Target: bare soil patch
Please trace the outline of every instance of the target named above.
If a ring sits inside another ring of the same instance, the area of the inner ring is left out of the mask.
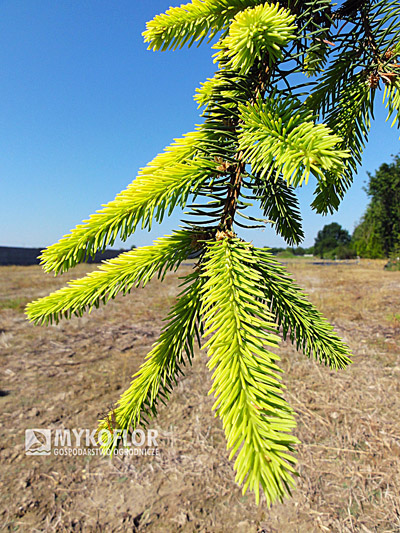
[[[163,284],[156,281],[83,317],[46,328],[29,325],[22,311],[25,303],[63,285],[68,278],[47,276],[37,267],[0,267],[0,404],[1,526],[3,531],[94,532],[224,532],[283,533],[325,531],[342,532],[400,532],[400,272],[383,271],[384,262],[365,261],[358,265],[318,266],[303,262],[290,263],[288,269],[353,350],[354,362],[347,370],[335,373],[298,353],[289,343],[282,343],[280,350],[288,398],[298,414],[297,435],[302,442],[298,452],[298,484],[292,498],[269,509],[264,502],[256,508],[252,494],[243,496],[234,482],[234,472],[227,453],[221,424],[211,412],[212,398],[206,396],[211,384],[205,355],[200,353],[151,427],[159,431],[159,456],[118,459],[110,460],[98,457],[25,456],[24,449],[25,428],[95,428],[97,420],[124,390],[162,328],[162,320],[178,292],[178,274],[169,274]],[[69,277],[78,277],[95,266],[81,265]]]

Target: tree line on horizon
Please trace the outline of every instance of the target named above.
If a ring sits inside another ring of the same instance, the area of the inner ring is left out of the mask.
[[[400,256],[400,156],[396,155],[391,163],[383,163],[374,174],[368,173],[368,183],[364,189],[370,200],[365,212],[352,234],[336,222],[326,225],[318,232],[313,246],[308,248],[299,247],[271,248],[270,250],[274,255],[286,256],[311,254],[326,259],[349,259],[359,257],[374,259],[387,258],[396,258]]]

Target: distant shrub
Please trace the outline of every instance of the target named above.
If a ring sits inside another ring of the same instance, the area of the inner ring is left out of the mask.
[[[384,267],[385,270],[394,271],[400,271],[400,261],[398,260],[394,260],[390,259],[386,265]]]
[[[295,254],[290,249],[286,249],[276,254],[278,258],[291,258],[295,257]]]
[[[354,259],[358,256],[355,250],[349,246],[338,246],[335,250],[335,254],[337,259],[341,260],[348,259]]]

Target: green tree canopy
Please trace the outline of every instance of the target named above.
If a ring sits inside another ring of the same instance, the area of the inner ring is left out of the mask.
[[[388,256],[400,247],[400,158],[397,154],[391,164],[383,163],[374,174],[368,173],[369,180],[365,190],[370,198],[370,202],[360,224],[355,229],[353,235],[354,247],[359,255],[374,258]]]
[[[349,245],[351,241],[351,237],[348,231],[342,228],[338,223],[335,222],[328,225],[325,225],[322,230],[319,231],[315,239],[314,248],[314,254],[318,255],[322,258],[325,254],[334,250],[340,246],[344,246]]]

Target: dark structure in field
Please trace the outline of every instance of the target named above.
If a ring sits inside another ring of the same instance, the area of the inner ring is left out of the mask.
[[[26,248],[16,247],[0,246],[0,265],[20,265],[25,266],[39,264],[38,256],[41,254],[42,248]],[[88,258],[86,262],[91,263],[98,263],[106,259],[111,259],[118,256],[121,252],[121,250],[107,250],[101,253],[96,253],[95,258]]]

